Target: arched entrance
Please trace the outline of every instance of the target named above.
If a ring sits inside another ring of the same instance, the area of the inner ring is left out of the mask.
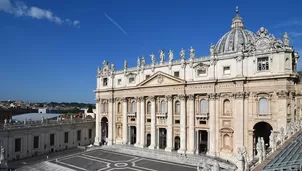
[[[167,132],[165,128],[159,128],[159,149],[165,149],[166,147],[166,138]]]
[[[151,134],[147,134],[147,147],[149,147],[151,143]]]
[[[104,116],[101,120],[101,139],[103,145],[108,136],[108,119],[105,117]]]
[[[266,149],[270,146],[269,141],[269,137],[271,133],[272,127],[269,123],[265,122],[258,122],[258,123],[254,125],[253,130],[254,128],[253,136],[254,134],[254,152],[255,156],[257,154],[256,149],[256,145],[258,141],[258,137],[263,137],[265,146],[265,150]]]
[[[136,143],[136,127],[134,126],[130,126],[130,144],[132,145]]]
[[[178,151],[180,148],[180,137],[178,136],[176,136],[174,140],[174,147],[175,151]]]

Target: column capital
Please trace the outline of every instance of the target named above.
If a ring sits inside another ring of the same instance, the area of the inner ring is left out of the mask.
[[[195,98],[194,94],[189,94],[188,97],[189,100],[194,100],[194,96]]]
[[[216,99],[220,97],[220,93],[209,93],[208,96],[208,98],[214,100],[212,99]]]
[[[149,100],[153,102],[155,101],[155,96],[149,96],[148,99]]]
[[[108,102],[112,103],[115,102],[115,98],[110,98],[109,97]]]
[[[122,96],[121,101],[126,102],[127,102],[127,97],[123,97]]]
[[[244,98],[245,94],[245,92],[234,92],[233,95],[233,97],[237,99],[241,99]]]
[[[167,101],[172,101],[173,97],[172,95],[166,95],[165,97]]]
[[[178,95],[179,99],[181,100],[185,100],[186,99],[186,95],[184,94],[180,94],[182,95]]]
[[[96,103],[98,103],[102,100],[100,98],[96,98]]]

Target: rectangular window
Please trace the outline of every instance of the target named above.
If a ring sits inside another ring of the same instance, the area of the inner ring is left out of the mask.
[[[135,82],[135,78],[134,77],[130,77],[129,80],[130,85],[131,84]]]
[[[206,124],[206,121],[204,121],[200,120],[199,123],[200,124]]]
[[[80,141],[81,139],[81,130],[78,130],[77,133],[77,141]]]
[[[89,129],[89,134],[88,132],[89,135],[88,136],[90,140],[92,137],[92,129]]]
[[[269,62],[268,57],[261,57],[263,58],[259,58],[257,59],[258,71],[265,71],[269,70]]]
[[[180,124],[180,120],[175,120],[175,124]]]
[[[70,133],[66,132],[64,134],[64,143],[68,143],[68,138],[69,134]]]
[[[197,70],[197,76],[202,76],[206,75],[206,69],[201,69]]]
[[[177,72],[174,72],[174,76],[177,77],[179,77],[179,71],[175,71]]]
[[[107,86],[108,84],[108,79],[107,78],[103,78],[103,86]]]
[[[15,152],[20,152],[21,150],[21,138],[17,138],[16,140],[15,138]]]
[[[150,123],[151,121],[151,119],[147,119],[147,122]]]
[[[34,141],[33,148],[35,149],[39,148],[39,136],[34,136]]]
[[[150,78],[150,75],[146,75],[146,79]]]
[[[121,79],[118,79],[117,82],[118,85],[121,85],[122,83]]]
[[[134,121],[135,121],[135,118],[132,118],[129,120]]]
[[[50,146],[53,146],[55,143],[55,134],[50,134]]]
[[[224,67],[223,68],[223,74],[226,75],[230,75],[231,74],[230,67],[228,66]]]

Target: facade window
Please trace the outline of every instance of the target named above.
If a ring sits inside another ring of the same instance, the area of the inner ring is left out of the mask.
[[[68,143],[68,138],[69,134],[70,133],[66,132],[64,134],[64,143]]]
[[[223,74],[226,75],[230,75],[231,73],[230,67],[228,66],[224,67],[223,68]]]
[[[81,139],[81,130],[78,130],[77,133],[77,141],[80,141]]]
[[[108,109],[107,111],[108,107],[107,109],[108,105],[105,101],[103,104],[103,113],[107,113]]]
[[[150,78],[150,75],[146,75],[146,79]]]
[[[232,110],[230,100],[226,99],[223,101],[223,115],[228,116],[230,116],[232,111],[230,110]]]
[[[206,75],[206,69],[198,69],[197,72],[197,76],[202,76]]]
[[[151,102],[148,102],[147,105],[147,114],[151,114]]]
[[[21,150],[21,138],[17,138],[16,140],[15,138],[15,152],[20,152]]]
[[[161,101],[161,113],[166,113],[166,103],[163,99],[163,101]]]
[[[118,85],[121,85],[122,84],[122,80],[120,79],[118,79],[117,82]]]
[[[180,124],[180,120],[175,120],[175,124]]]
[[[34,140],[33,147],[35,149],[39,148],[39,136],[34,136]]]
[[[55,143],[55,134],[50,134],[50,146],[53,146]]]
[[[121,113],[122,111],[122,107],[120,101],[118,104],[118,113]]]
[[[265,71],[269,70],[269,61],[268,57],[261,57],[263,58],[258,58],[257,61],[258,66],[256,67],[258,67],[258,71]]]
[[[150,123],[151,121],[151,119],[147,119],[147,122]]]
[[[88,136],[89,139],[93,138],[92,137],[92,129],[89,129]]]
[[[103,78],[103,86],[107,86],[108,84],[108,78]]]
[[[265,98],[260,98],[259,101],[259,106],[258,113],[263,115],[264,114],[268,114],[269,113],[268,106],[268,100]]]
[[[175,77],[179,77],[179,71],[175,71],[174,74]]]
[[[175,113],[176,115],[180,115],[180,102],[178,101],[176,101],[175,106]]]
[[[130,77],[129,80],[130,85],[131,84],[135,82],[135,78],[134,77]]]
[[[200,113],[203,114],[208,113],[208,107],[207,100],[203,99],[202,101],[201,99],[200,106]]]
[[[287,114],[291,114],[291,105],[289,103],[287,106]]]
[[[136,102],[133,102],[131,103],[132,113],[136,113],[136,109],[137,111],[136,106]]]

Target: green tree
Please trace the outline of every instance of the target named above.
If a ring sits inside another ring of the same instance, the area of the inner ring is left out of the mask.
[[[87,113],[93,113],[93,109],[92,105],[89,105],[88,108]]]

